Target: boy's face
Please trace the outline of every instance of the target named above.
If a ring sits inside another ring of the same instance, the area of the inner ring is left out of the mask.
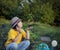
[[[22,21],[21,21],[17,24],[19,28],[22,28],[23,24],[22,26]]]

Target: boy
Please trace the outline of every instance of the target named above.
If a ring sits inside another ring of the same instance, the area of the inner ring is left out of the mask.
[[[12,27],[12,28],[8,33],[8,39],[5,44],[6,48],[6,50],[26,50],[26,47],[27,49],[30,44],[30,41],[28,40],[30,38],[29,35],[30,37],[29,32],[29,28],[27,29],[27,33],[25,33],[25,32],[22,28],[22,23],[21,19],[20,19],[17,17],[13,17],[10,23]],[[26,40],[22,41],[23,38],[28,39]]]

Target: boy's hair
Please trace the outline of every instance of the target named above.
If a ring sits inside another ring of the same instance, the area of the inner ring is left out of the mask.
[[[18,25],[16,25],[12,28],[16,30],[16,26]]]

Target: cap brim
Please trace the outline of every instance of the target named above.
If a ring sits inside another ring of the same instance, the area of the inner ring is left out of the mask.
[[[20,19],[11,27],[15,27],[21,20]]]

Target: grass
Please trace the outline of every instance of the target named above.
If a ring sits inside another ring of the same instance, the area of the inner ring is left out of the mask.
[[[8,20],[4,18],[0,18],[0,25],[6,23],[4,24],[9,24],[9,20]]]

